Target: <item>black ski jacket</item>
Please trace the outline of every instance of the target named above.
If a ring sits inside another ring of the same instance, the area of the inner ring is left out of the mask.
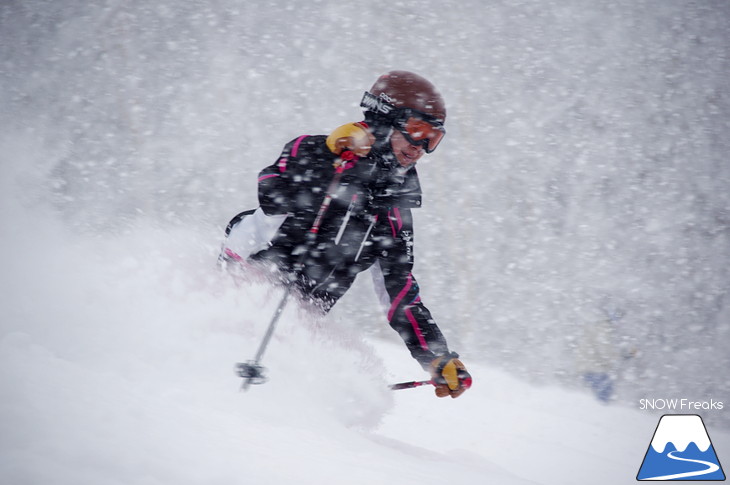
[[[324,214],[318,232],[308,236],[334,177],[336,156],[327,148],[324,136],[302,136],[288,143],[277,161],[260,172],[258,183],[258,195],[260,206],[267,215],[288,214],[269,247],[251,256],[251,260],[274,262],[282,272],[295,276],[303,293],[321,304],[327,312],[349,288],[358,273],[373,267],[376,288],[382,303],[386,306],[389,323],[401,336],[414,358],[426,369],[434,357],[448,353],[447,342],[419,297],[419,286],[412,274],[414,234],[411,209],[421,206],[421,191],[415,167],[396,180],[380,158],[371,156],[347,163]],[[304,264],[298,266],[304,253]]]

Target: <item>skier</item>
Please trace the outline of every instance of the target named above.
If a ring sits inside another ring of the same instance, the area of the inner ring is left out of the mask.
[[[420,298],[418,285],[411,272],[414,261],[414,232],[411,209],[421,206],[421,190],[415,165],[422,156],[435,150],[444,136],[445,104],[440,94],[429,81],[411,71],[392,71],[380,77],[362,99],[365,121],[341,125],[328,136],[300,136],[287,144],[277,161],[260,172],[258,180],[259,209],[238,214],[229,224],[221,258],[223,264],[237,263],[274,269],[275,274],[284,276],[286,284],[293,285],[303,299],[314,303],[326,313],[350,287],[358,273],[371,268],[377,292],[387,311],[388,322],[400,335],[413,356],[432,376],[437,396],[456,398],[471,386],[471,377],[456,353],[450,351],[443,335]]]
[[[601,315],[587,315],[581,338],[576,349],[576,364],[578,371],[586,385],[591,388],[598,400],[604,403],[610,403],[614,398],[614,393],[617,381],[621,376],[627,362],[637,356],[637,349],[619,336],[619,326],[626,313],[623,309],[604,303],[600,311]]]

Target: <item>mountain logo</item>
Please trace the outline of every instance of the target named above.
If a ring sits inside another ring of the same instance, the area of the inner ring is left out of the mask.
[[[675,480],[697,480],[722,481],[726,479],[703,421],[699,415],[667,415],[661,417],[646,453],[636,479],[641,481],[646,480],[662,481]]]

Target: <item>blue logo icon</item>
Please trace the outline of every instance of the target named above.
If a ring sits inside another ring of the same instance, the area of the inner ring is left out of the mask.
[[[636,478],[642,480],[666,481],[671,480],[697,480],[722,481],[726,478],[701,417],[697,415],[663,415],[660,420]]]

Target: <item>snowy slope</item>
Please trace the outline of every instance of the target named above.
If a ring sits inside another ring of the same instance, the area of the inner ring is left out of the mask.
[[[257,171],[277,158],[284,143],[302,134],[324,133],[362,116],[357,102],[379,74],[391,69],[410,69],[425,75],[441,89],[449,108],[448,135],[437,152],[418,162],[425,203],[416,215],[416,273],[425,301],[455,348],[522,377],[576,385],[581,381],[575,358],[586,326],[605,316],[607,303],[624,314],[615,331],[617,342],[637,350],[633,359],[617,362],[617,396],[625,405],[646,397],[720,398],[729,394],[730,334],[730,163],[730,96],[726,87],[730,63],[730,1],[718,0],[699,2],[614,0],[587,5],[583,0],[537,1],[425,0],[418,8],[393,0],[286,2],[135,0],[0,1],[0,165],[2,179],[20,190],[27,202],[46,200],[73,229],[103,235],[143,224],[219,231],[237,211],[255,207]],[[374,332],[381,328],[355,291],[349,317]],[[728,417],[718,413],[708,420],[730,426]]]
[[[598,404],[588,395],[524,383],[483,365],[474,365],[475,387],[458,400],[438,400],[425,388],[395,392],[385,391],[385,383],[423,377],[404,349],[390,341],[362,340],[357,332],[335,318],[317,322],[290,306],[266,357],[272,381],[241,394],[232,363],[252,357],[279,293],[256,283],[238,286],[214,268],[214,237],[207,243],[189,231],[166,232],[150,227],[100,241],[68,233],[62,226],[43,218],[37,231],[4,232],[2,314],[0,333],[0,484],[132,484],[267,483],[357,484],[390,483],[608,484],[631,483],[650,440],[657,416]],[[711,435],[720,454],[730,450],[730,438],[715,431]]]

